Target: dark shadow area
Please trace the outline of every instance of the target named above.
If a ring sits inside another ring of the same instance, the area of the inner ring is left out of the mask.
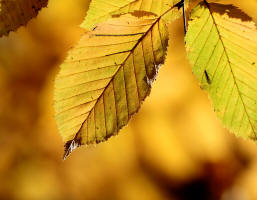
[[[0,37],[4,35],[8,35],[10,31],[13,31],[23,25],[26,25],[29,20],[36,16],[41,9],[43,7],[47,6],[48,0],[24,0],[20,1],[6,0],[1,0],[0,3]]]
[[[211,12],[214,13],[219,13],[221,15],[227,14],[230,18],[237,18],[242,20],[243,21],[252,21],[252,18],[250,17],[238,8],[230,4],[230,5],[219,4],[215,3],[209,3],[208,6]],[[203,6],[206,3],[202,3]]]

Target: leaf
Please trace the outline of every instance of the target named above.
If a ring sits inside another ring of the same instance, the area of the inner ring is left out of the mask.
[[[89,8],[88,13],[84,21],[81,25],[81,27],[87,29],[87,30],[91,30],[99,23],[105,21],[113,15],[132,12],[138,10],[144,11],[151,12],[159,16],[168,10],[173,6],[179,2],[181,1],[179,0],[117,0],[113,1],[97,0],[92,0],[92,1]],[[165,15],[163,19],[168,22],[180,16],[180,12],[179,11],[174,9],[171,13],[170,11],[169,14]]]
[[[46,6],[48,1],[49,0],[0,0],[0,38],[4,35],[8,35],[10,31],[14,31],[21,26],[26,24],[29,20],[36,16],[41,8]]]
[[[113,18],[99,25],[95,30],[84,35],[74,49],[70,51],[69,55],[62,66],[56,80],[55,99],[55,107],[57,124],[64,141],[66,142],[66,150],[65,157],[75,148],[81,145],[98,143],[105,141],[110,137],[117,134],[122,127],[127,124],[132,115],[136,113],[143,101],[150,92],[151,86],[157,74],[159,67],[164,61],[165,56],[168,43],[168,32],[165,24],[161,17],[158,17],[149,13],[137,11],[131,14],[123,15],[117,18]]]
[[[189,28],[186,38],[186,46],[189,59],[193,67],[193,72],[200,82],[202,88],[208,91],[213,103],[214,109],[225,127],[239,136],[256,140],[257,132],[257,41],[257,31],[254,23],[251,18],[235,7],[231,5],[211,4],[202,3],[193,9],[190,17]]]

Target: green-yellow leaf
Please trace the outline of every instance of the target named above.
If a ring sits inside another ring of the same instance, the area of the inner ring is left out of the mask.
[[[91,30],[99,23],[105,21],[113,15],[132,12],[138,10],[144,11],[151,12],[159,16],[164,13],[181,0],[117,0],[113,1],[99,0],[92,0],[86,17],[84,21],[81,25],[81,27],[86,29]],[[168,22],[180,16],[180,12],[176,9],[173,10],[163,17],[163,21],[164,20]]]
[[[117,18],[113,18],[101,24],[94,30],[84,35],[74,49],[70,51],[68,56],[61,68],[56,80],[55,99],[55,107],[57,124],[60,132],[66,145],[66,152],[65,157],[75,148],[81,145],[98,143],[105,141],[110,137],[117,134],[122,127],[127,124],[132,115],[136,113],[144,99],[148,96],[152,83],[155,79],[160,65],[164,62],[168,41],[168,32],[166,26],[161,18],[149,13],[137,11],[131,14],[123,15]]]
[[[230,5],[211,4],[201,3],[193,10],[190,17],[189,28],[186,38],[186,44],[188,56],[193,68],[193,72],[199,80],[202,88],[207,90],[213,102],[214,109],[225,127],[239,136],[256,140],[257,132],[257,41],[257,31],[254,23],[251,18],[235,7]]]
[[[41,8],[46,6],[48,1],[49,0],[0,0],[0,37],[4,35],[8,35],[9,31],[14,31],[21,26],[26,24],[29,20],[36,16]]]

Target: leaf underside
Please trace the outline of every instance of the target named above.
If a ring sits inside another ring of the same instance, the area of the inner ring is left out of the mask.
[[[186,46],[189,59],[193,67],[193,72],[200,82],[202,88],[207,91],[213,103],[214,109],[224,126],[239,136],[256,140],[257,132],[257,41],[257,33],[255,25],[251,18],[235,7],[231,5],[211,4],[201,3],[191,13],[188,32],[186,36]]]
[[[99,0],[92,0],[89,10],[86,17],[84,21],[81,25],[81,27],[86,29],[88,30],[92,30],[98,23],[106,21],[109,18],[113,15],[132,12],[136,11],[144,11],[151,12],[159,16],[176,4],[181,0],[117,0],[113,1]],[[181,13],[176,9],[174,9],[162,18],[167,22],[169,22],[180,16]]]
[[[0,0],[0,37],[5,36],[3,35],[8,35],[10,31],[14,31],[21,26],[26,24],[29,20],[36,16],[41,8],[47,6],[47,4],[48,0]]]
[[[127,124],[132,115],[138,111],[140,105],[149,93],[151,88],[151,85],[157,74],[159,67],[164,61],[165,56],[168,43],[168,32],[166,26],[161,18],[151,14],[143,16],[141,12],[133,12],[135,13],[123,15],[117,18],[113,18],[99,25],[95,30],[84,35],[74,49],[70,51],[56,79],[55,92],[55,108],[57,124],[60,132],[66,144],[65,157],[74,149],[81,145],[98,143],[105,141],[110,137],[117,134],[122,127]]]

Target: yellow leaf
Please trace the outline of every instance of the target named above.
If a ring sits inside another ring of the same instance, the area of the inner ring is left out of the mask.
[[[117,0],[113,1],[97,0],[92,0],[86,17],[84,21],[81,25],[81,27],[86,29],[91,30],[99,23],[105,21],[113,15],[132,12],[138,10],[144,11],[151,12],[159,16],[166,12],[168,10],[173,6],[179,2],[181,1],[179,0]],[[162,18],[166,21],[168,22],[180,16],[180,11],[179,13],[177,9],[174,9]]]
[[[201,3],[193,10],[190,17],[189,28],[186,38],[186,44],[189,59],[193,67],[193,72],[199,80],[202,88],[207,90],[213,102],[214,109],[224,125],[226,127],[237,135],[246,138],[257,139],[257,48],[257,32],[255,24],[250,17],[232,5],[211,4]]]
[[[117,18],[113,18],[101,24],[93,31],[85,34],[73,50],[71,50],[67,58],[61,68],[56,80],[55,99],[55,104],[56,118],[59,130],[66,144],[66,152],[65,157],[75,148],[80,145],[97,143],[105,141],[110,137],[117,134],[122,127],[127,124],[132,115],[136,113],[143,101],[150,92],[151,86],[157,74],[159,67],[164,61],[165,56],[168,43],[168,32],[166,26],[161,18],[149,13],[138,11],[130,14],[123,15]]]
[[[4,35],[8,35],[9,31],[14,31],[21,26],[26,24],[29,20],[36,16],[41,8],[46,6],[48,1],[49,0],[0,0],[0,37]]]

